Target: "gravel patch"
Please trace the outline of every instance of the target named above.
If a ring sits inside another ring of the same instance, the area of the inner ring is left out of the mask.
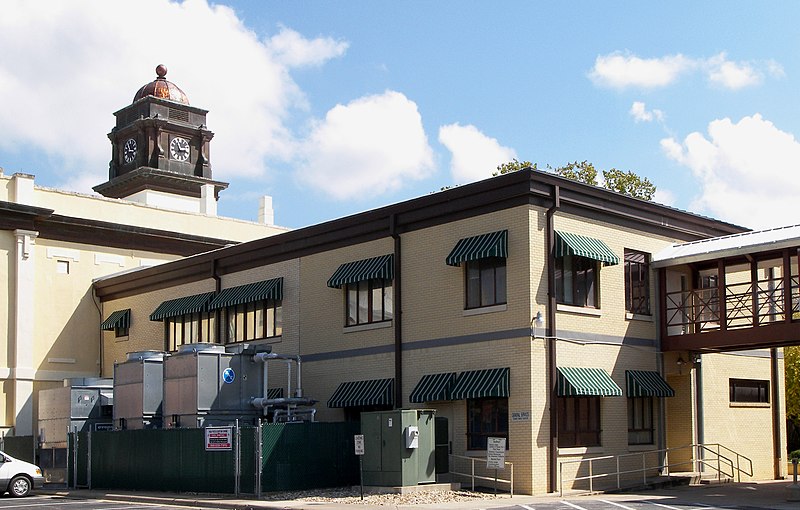
[[[295,501],[318,502],[360,505],[402,505],[437,504],[481,500],[495,497],[493,495],[466,491],[422,491],[406,494],[364,494],[364,499],[360,500],[360,487],[344,487],[346,488],[324,489],[263,494],[262,499],[269,501]]]

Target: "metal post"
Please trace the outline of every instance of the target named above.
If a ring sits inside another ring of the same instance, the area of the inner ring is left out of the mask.
[[[617,485],[617,489],[621,489],[620,478],[620,459],[618,455],[616,458],[616,471]]]
[[[90,430],[87,433],[87,485],[89,490],[93,489],[92,488],[92,449],[92,434]]]
[[[593,465],[591,457],[589,460],[589,477],[590,493],[593,493]]]
[[[235,433],[234,440],[235,444],[234,457],[234,462],[235,466],[234,468],[235,494],[237,497],[240,493],[240,478],[241,474],[240,457],[240,434],[239,421],[237,418],[235,421]]]
[[[563,464],[559,462],[559,496],[563,498]]]
[[[642,464],[643,480],[643,484],[645,485],[647,484],[646,479],[647,479],[646,474],[646,460],[645,455],[646,454],[642,453]]]
[[[510,492],[512,498],[514,494],[514,467],[512,462],[510,471],[511,475],[510,486]]]
[[[78,462],[77,458],[78,454],[78,440],[77,427],[73,426],[73,480],[73,488],[77,490],[78,483],[78,479],[77,472]]]
[[[497,496],[497,492],[498,476],[498,469],[495,469],[494,491],[494,495]]]
[[[475,463],[475,459],[471,459],[471,489],[474,493],[475,487],[475,475],[474,471]]]
[[[718,483],[721,479],[721,460],[720,455],[719,444],[717,444],[717,453],[716,451],[717,457],[717,459]]]
[[[669,480],[671,480],[670,469],[669,459],[668,457],[669,453],[669,449],[666,449],[664,457],[665,465],[664,467],[667,475]]]
[[[263,454],[262,450],[263,446],[262,441],[263,436],[262,431],[262,422],[259,418],[256,432],[257,436],[256,441],[256,463],[257,463],[255,472],[256,476],[256,493],[259,500],[262,496],[262,484],[263,462]]]
[[[793,457],[792,461],[793,467],[793,484],[797,486],[798,480],[798,459]]]

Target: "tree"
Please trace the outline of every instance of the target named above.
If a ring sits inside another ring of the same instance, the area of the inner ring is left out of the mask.
[[[786,413],[787,418],[800,423],[800,346],[792,346],[784,348]]]
[[[656,190],[656,186],[646,178],[641,177],[630,171],[624,172],[615,168],[603,172],[603,176],[605,181],[604,187],[611,190],[637,198],[650,201],[652,200]]]
[[[604,188],[636,198],[652,201],[656,190],[655,185],[649,180],[630,171],[625,172],[612,167],[611,169],[602,171],[604,182]],[[556,168],[547,165],[547,169],[562,177],[587,184],[597,186],[597,171],[593,164],[585,160],[581,162],[575,161]],[[514,160],[497,166],[497,171],[492,174],[496,176],[529,168],[538,171],[538,164],[527,161]]]

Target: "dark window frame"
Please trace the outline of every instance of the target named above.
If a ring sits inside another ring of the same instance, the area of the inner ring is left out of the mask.
[[[509,409],[507,397],[484,397],[480,398],[467,399],[466,411],[467,417],[467,430],[466,434],[467,450],[472,451],[483,451],[487,450],[487,437],[501,437],[506,439],[506,449],[509,449]],[[483,415],[488,411],[488,416]]]
[[[276,338],[282,336],[283,317],[282,310],[282,300],[259,300],[227,307],[221,309],[218,318],[221,335],[226,345],[244,342]],[[252,314],[252,322],[247,316]],[[234,321],[230,323],[232,316]],[[259,311],[261,320],[259,321]]]
[[[115,338],[120,338],[129,336],[129,326],[115,326],[114,328]]]
[[[180,346],[195,342],[190,341],[194,338],[194,324],[198,324],[198,333],[196,338],[196,342],[210,343],[217,343],[216,321],[214,312],[201,312],[197,313],[190,313],[164,318],[164,338],[165,350],[171,352],[177,351]],[[177,334],[180,330],[180,342]]]
[[[654,401],[653,397],[629,397],[627,402],[628,416],[628,445],[650,445],[654,444],[655,432],[654,411]]]
[[[642,315],[651,315],[650,300],[650,255],[647,253],[626,248],[624,251],[625,303],[626,311],[633,314]]]
[[[349,327],[375,323],[388,322],[393,320],[394,299],[393,294],[393,283],[392,279],[379,278],[344,284],[344,305],[345,327]],[[355,313],[354,317],[351,313],[351,307]],[[379,303],[379,307],[376,306],[376,298]],[[354,295],[356,302],[351,302]],[[365,317],[361,316],[364,311]]]
[[[598,261],[590,258],[572,255],[566,255],[555,258],[556,299],[558,304],[562,304],[579,307],[600,309],[600,266]],[[565,285],[566,273],[570,274],[570,288],[568,294]]]
[[[770,404],[770,380],[745,379],[729,378],[729,397],[731,403],[757,403]]]
[[[476,309],[491,306],[507,304],[507,266],[505,257],[488,257],[464,262],[465,288],[465,309]]]
[[[597,396],[587,397],[557,397],[558,427],[558,444],[559,448],[602,446],[601,409],[601,398]],[[584,404],[585,408],[581,409]]]

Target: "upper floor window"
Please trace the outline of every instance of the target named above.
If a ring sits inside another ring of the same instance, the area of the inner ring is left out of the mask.
[[[508,230],[494,232],[466,238],[459,240],[446,259],[447,264],[453,266],[464,266],[465,282],[465,308],[470,309],[503,304],[506,304],[506,259],[508,252],[507,242]]]
[[[769,403],[769,380],[729,379],[730,402],[749,403]]]
[[[391,320],[393,316],[393,306],[392,281],[381,278],[346,284],[345,291],[346,325],[350,326]]]
[[[215,317],[213,312],[201,311],[203,312],[188,313],[165,318],[164,321],[165,326],[166,346],[167,350],[174,351],[178,349],[181,345],[201,342],[216,343],[217,339],[215,323]]]
[[[492,257],[466,262],[466,308],[469,309],[506,303],[506,258]]]
[[[342,264],[329,279],[327,283],[328,287],[344,289],[345,326],[351,326],[388,321],[393,319],[393,303],[392,282],[394,274],[394,254],[389,254],[381,256]]]
[[[615,265],[619,263],[619,259],[603,241],[589,237],[561,231],[555,231],[555,245],[554,249],[556,296],[558,303],[582,307],[588,307],[599,308],[599,272],[600,264],[607,265]]]
[[[633,314],[646,315],[650,315],[650,288],[649,265],[649,256],[647,253],[625,249],[624,256],[625,290],[625,303],[626,311]]]
[[[129,335],[130,315],[130,309],[125,309],[112,312],[107,319],[101,323],[101,330],[108,331],[114,331],[116,338],[126,337]]]
[[[230,343],[255,340],[282,336],[282,308],[280,300],[261,300],[257,301],[228,307],[221,310],[220,319],[224,325],[224,337],[225,343]]]
[[[567,255],[555,259],[556,298],[558,303],[584,307],[598,307],[598,289],[597,280],[598,270],[596,261],[588,258]]]

